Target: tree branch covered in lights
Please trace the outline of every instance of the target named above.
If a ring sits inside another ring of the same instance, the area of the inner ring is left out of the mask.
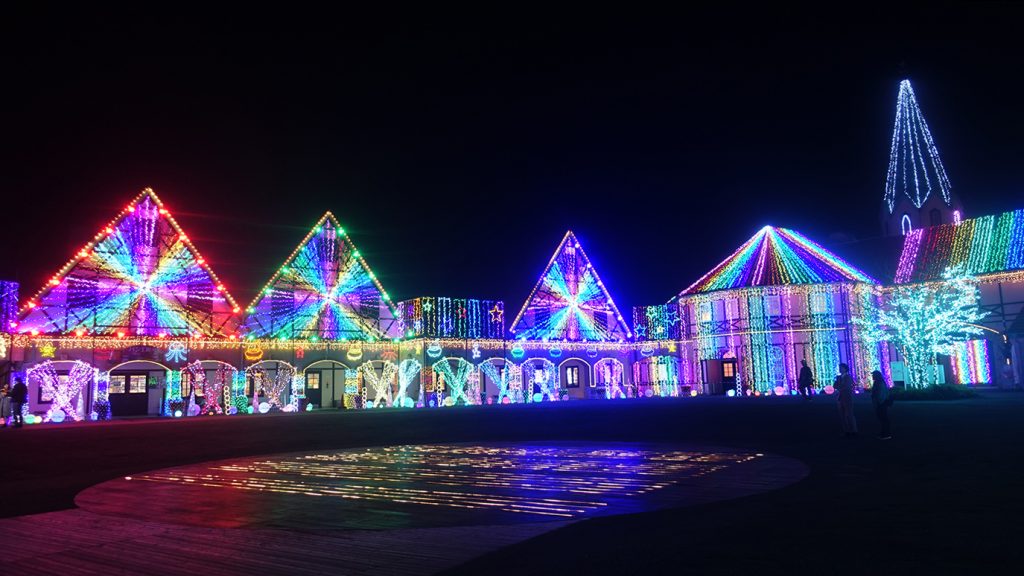
[[[890,342],[900,349],[906,366],[906,385],[912,388],[924,388],[931,382],[928,376],[929,365],[935,364],[935,354],[954,354],[956,345],[982,333],[982,329],[976,325],[989,313],[980,310],[978,304],[980,296],[975,279],[958,266],[947,269],[941,282],[902,286],[895,288],[883,306],[873,315],[866,318],[854,318],[854,323],[859,325],[864,339],[871,343]]]

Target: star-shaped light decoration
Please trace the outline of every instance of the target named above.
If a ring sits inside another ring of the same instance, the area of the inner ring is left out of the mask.
[[[44,342],[38,346],[39,351],[41,357],[46,358],[54,358],[55,354],[56,346],[51,342]]]
[[[502,322],[503,316],[503,310],[496,303],[493,308],[491,308],[489,312],[493,323],[498,323]]]

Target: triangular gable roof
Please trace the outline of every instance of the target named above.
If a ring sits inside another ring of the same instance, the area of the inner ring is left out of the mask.
[[[799,285],[846,282],[877,283],[870,276],[855,268],[827,250],[793,230],[766,226],[745,243],[728,258],[678,295],[680,296],[722,290],[762,286]]]
[[[400,318],[390,298],[333,214],[327,211],[263,288],[248,308],[245,325],[248,336],[262,338],[297,338],[339,340],[376,340],[388,337],[390,326],[381,326],[382,319],[390,323]]]
[[[22,307],[18,331],[51,334],[170,336],[198,335],[220,337],[234,334],[238,326],[238,306],[152,189],[146,188],[141,193],[52,277],[50,281]]]
[[[906,235],[895,279],[897,283],[911,283],[941,280],[944,272],[949,267],[962,265],[966,273],[973,275],[983,275],[1024,270],[1024,208],[1013,211],[966,220],[960,222],[918,229]]]
[[[515,338],[530,340],[602,341],[617,341],[631,338],[632,334],[596,271],[572,231],[568,231],[555,252],[533,290],[512,325],[511,332]]]

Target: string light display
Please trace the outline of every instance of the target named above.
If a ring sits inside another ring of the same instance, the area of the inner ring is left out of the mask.
[[[795,231],[781,228],[765,226],[728,258],[682,292],[679,296],[740,288],[766,286],[823,284],[845,282],[877,283],[874,279],[850,265],[834,254]]]
[[[613,399],[630,397],[630,392],[623,382],[623,365],[620,361],[613,359],[602,359],[594,364],[594,369],[597,383],[603,387],[606,399]]]
[[[898,286],[892,290],[884,305],[876,309],[872,315],[854,317],[853,322],[861,327],[865,339],[871,342],[891,342],[901,351],[906,368],[906,386],[912,388],[924,388],[933,382],[929,376],[930,366],[936,365],[936,354],[954,355],[958,344],[984,332],[977,324],[989,313],[979,310],[978,303],[980,297],[976,279],[964,272],[962,267],[948,269],[943,275],[943,282],[937,282]]]
[[[11,332],[19,326],[17,320],[18,314],[18,301],[20,294],[20,286],[18,282],[10,281],[0,281],[0,332]]]
[[[476,371],[473,364],[463,358],[445,358],[433,364],[433,370],[440,379],[435,377],[437,398],[439,404],[449,406],[455,405],[460,403],[468,405],[479,404],[479,386]],[[444,383],[442,388],[440,381]],[[453,362],[456,367],[452,368]]]
[[[392,405],[392,386],[399,372],[398,368],[394,363],[387,361],[380,362],[381,366],[380,374],[378,374],[372,361],[363,364],[359,369],[363,377],[363,399],[365,407],[386,407]]]
[[[52,399],[52,403],[45,416],[43,421],[63,422],[67,417],[74,421],[79,421],[83,419],[80,413],[80,404],[84,401],[83,394],[94,386],[98,375],[98,370],[83,361],[75,361],[66,375],[59,374],[53,361],[46,361],[30,368],[26,374],[29,379],[37,382],[41,389],[43,397],[48,397]]]
[[[260,397],[261,390],[266,402],[273,408],[284,410],[284,395],[286,391],[290,390],[293,379],[297,372],[293,366],[283,362],[276,362],[276,368],[272,377],[262,365],[250,366],[246,371],[248,376],[253,382],[253,401],[255,405]]]
[[[954,223],[918,229],[906,236],[896,275],[896,283],[901,284],[919,282],[941,281],[946,270],[957,266],[967,274],[978,276],[1024,271],[1024,208],[1000,214],[962,220],[958,225]]]
[[[528,402],[556,401],[560,399],[561,392],[559,382],[558,371],[553,362],[544,358],[530,358],[521,364],[523,384],[526,389],[526,398]]]
[[[985,384],[992,384],[992,374],[987,341],[980,339],[952,344],[951,363],[955,383],[962,385]]]
[[[399,407],[412,407],[415,401],[408,396],[408,390],[411,384],[416,381],[416,377],[421,373],[422,366],[420,362],[414,359],[405,359],[399,364],[398,375],[398,390],[395,396],[394,404]]]
[[[715,381],[717,374],[704,374],[703,360],[737,358],[737,371],[733,376],[737,393],[752,392],[770,394],[777,388],[795,388],[800,359],[807,360],[820,385],[836,372],[841,361],[849,362],[855,378],[865,379],[879,363],[879,347],[862,339],[849,320],[850,315],[869,316],[878,299],[870,292],[876,281],[797,232],[781,228],[765,227],[716,267],[681,293],[678,303],[681,317],[680,337],[693,337],[695,358],[686,357],[690,366],[682,366],[681,383],[695,385],[699,382]],[[636,309],[635,315],[645,318],[650,314],[657,318],[659,311],[649,312],[651,306]],[[656,340],[648,333],[646,341]]]
[[[626,324],[602,281],[573,233],[568,230],[523,307],[512,324],[511,332],[516,338],[531,340],[601,341],[621,341],[632,338],[632,332]]]
[[[909,80],[904,80],[900,83],[884,200],[891,215],[898,201],[903,198],[908,199],[919,209],[932,194],[938,192],[947,206],[951,205],[950,183],[937,149],[920,108]]]
[[[368,265],[333,215],[327,211],[263,288],[248,308],[245,323],[247,334],[259,338],[350,340],[379,340],[387,337],[392,328],[399,331],[397,310]]]
[[[504,313],[504,305],[502,301],[438,297],[422,297],[399,302],[398,306],[405,330],[405,337],[484,339],[499,339],[505,337]]]
[[[634,307],[633,312],[634,329],[638,340],[654,341],[673,340],[678,340],[682,338],[681,328],[682,324],[678,304],[674,301],[667,304]]]
[[[27,301],[22,310],[18,330],[23,333],[114,335],[225,336],[237,332],[239,308],[188,238],[151,189],[146,189],[60,269],[38,293]]]
[[[520,367],[510,362],[505,362],[503,366],[498,367],[493,358],[478,365],[484,377],[494,383],[498,387],[497,403],[501,404],[514,403],[520,403],[524,401],[522,385],[522,371]]]

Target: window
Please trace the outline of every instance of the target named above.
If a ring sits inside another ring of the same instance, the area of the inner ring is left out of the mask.
[[[828,302],[830,298],[830,295],[822,293],[815,293],[810,295],[810,309],[812,313],[823,313],[828,311]]]
[[[571,366],[566,368],[566,388],[579,388],[579,366]]]
[[[126,389],[126,375],[111,375],[109,378],[108,393],[121,394],[125,393]]]
[[[735,363],[731,362],[726,362],[722,364],[723,378],[730,379],[735,377]]]
[[[658,363],[657,366],[657,380],[660,382],[667,382],[669,378],[668,375],[668,368],[667,364]]]
[[[765,297],[765,307],[768,315],[777,316],[781,315],[781,298],[777,295],[769,295]]]
[[[726,300],[725,307],[727,319],[734,320],[739,317],[739,300],[735,298],[731,298]]]
[[[310,390],[318,390],[320,387],[320,373],[316,372],[311,373],[307,373],[305,377],[306,388]]]
[[[534,368],[534,377],[533,381],[536,383],[544,383],[545,377],[544,370],[539,368]]]
[[[711,322],[713,317],[712,316],[712,308],[710,302],[704,302],[700,304],[700,318],[702,322]]]
[[[147,384],[147,375],[143,374],[138,374],[134,375],[131,375],[129,379],[129,384],[128,393],[145,393]]]

